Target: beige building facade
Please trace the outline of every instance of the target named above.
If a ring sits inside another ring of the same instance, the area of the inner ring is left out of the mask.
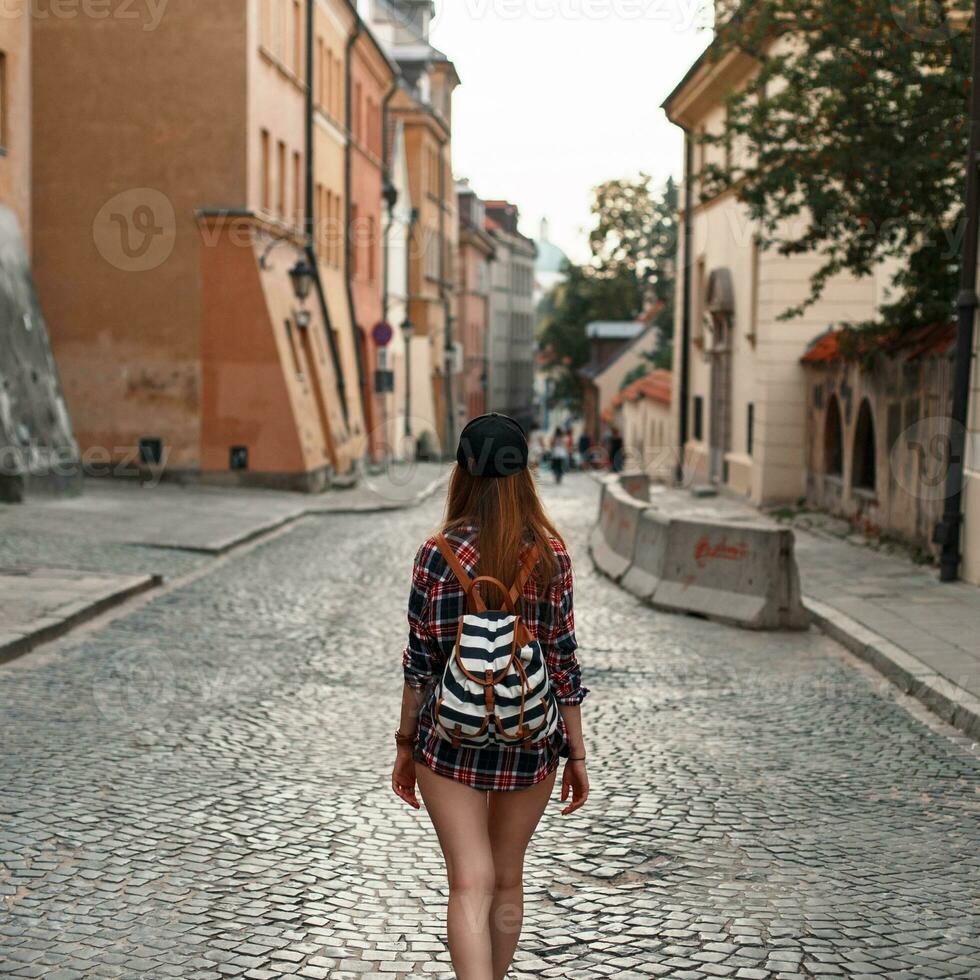
[[[669,119],[686,131],[691,163],[692,211],[682,215],[679,254],[691,257],[688,268],[681,267],[675,329],[674,415],[680,417],[680,399],[687,390],[687,440],[684,449],[687,479],[718,484],[758,504],[798,501],[806,492],[804,442],[806,399],[800,358],[810,340],[833,323],[872,318],[892,275],[886,269],[861,281],[841,275],[828,282],[821,300],[796,319],[781,321],[778,316],[807,297],[810,277],[820,262],[809,256],[782,257],[757,245],[757,229],[732,192],[701,202],[697,174],[725,150],[698,142],[699,134],[722,132],[725,94],[751,78],[751,61],[736,53],[716,61],[705,54],[663,104]],[[687,385],[682,382],[682,343],[685,309],[689,317]]]

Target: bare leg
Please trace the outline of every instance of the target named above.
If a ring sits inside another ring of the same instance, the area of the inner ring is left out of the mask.
[[[420,764],[416,768],[418,785],[445,857],[450,891],[448,910],[448,941],[457,980],[493,980],[493,963],[489,919],[494,890],[494,866],[487,826],[488,820],[487,794],[435,773]]]
[[[489,814],[489,832],[495,875],[494,895],[490,915],[490,928],[494,980],[504,980],[514,955],[521,932],[523,917],[523,868],[525,851],[550,798],[556,777],[554,772],[545,780],[526,790],[490,793]]]

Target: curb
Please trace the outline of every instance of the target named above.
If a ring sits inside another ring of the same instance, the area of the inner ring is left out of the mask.
[[[11,641],[0,642],[0,665],[9,662],[27,653],[38,646],[64,636],[76,627],[119,605],[133,597],[163,585],[163,576],[156,574],[138,576],[136,581],[92,603],[86,605],[57,621],[48,623]]]
[[[980,700],[890,641],[825,603],[804,595],[803,602],[812,619],[813,625],[871,666],[905,693],[917,699],[945,721],[972,738],[980,739]]]
[[[200,545],[158,544],[144,547],[153,547],[158,549],[179,551],[215,557],[222,556],[235,548],[283,528],[305,517],[319,517],[348,514],[380,513],[413,508],[421,504],[438,490],[439,486],[448,479],[448,474],[442,474],[407,500],[383,504],[372,503],[333,508],[305,506],[302,509],[236,536],[228,538],[218,544],[212,546]]]
[[[115,592],[77,610],[54,622],[49,622],[11,640],[4,640],[0,633],[0,665],[16,659],[41,645],[62,637],[78,626],[140,594],[163,585],[164,577],[158,574],[148,574]],[[432,496],[448,479],[448,473],[443,473],[407,500],[378,505],[367,504],[329,510],[321,510],[309,507],[211,547],[200,546],[156,545],[157,548],[195,553],[220,558],[235,548],[281,529],[307,516],[329,516],[343,514],[383,512],[414,508]]]
[[[409,509],[420,505],[437,491],[439,487],[448,481],[449,475],[448,471],[437,477],[410,498],[404,501],[399,501],[383,504],[365,504],[336,508],[308,508],[301,514],[296,516],[328,516],[342,514],[380,513]]]

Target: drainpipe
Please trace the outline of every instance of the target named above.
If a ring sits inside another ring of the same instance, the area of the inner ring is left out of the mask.
[[[306,150],[304,227],[306,238],[305,250],[307,262],[311,268],[325,328],[326,337],[336,377],[338,394],[340,399],[345,424],[349,424],[349,412],[346,388],[334,331],[332,326],[321,276],[315,241],[315,199],[314,134],[315,100],[314,87],[314,43],[315,21],[314,15],[316,0],[308,0],[306,11],[306,81],[305,136]]]
[[[453,323],[451,315],[451,300],[447,286],[446,249],[446,212],[445,208],[446,190],[446,170],[445,153],[440,151],[439,179],[440,215],[439,221],[440,237],[439,273],[441,298],[443,303],[445,324],[444,329],[444,379],[447,419],[446,440],[443,448],[445,457],[450,459],[454,450],[455,422],[452,375],[452,365]]]
[[[684,191],[684,240],[681,277],[682,289],[682,322],[679,406],[679,457],[674,474],[678,483],[683,483],[685,451],[689,429],[689,387],[691,320],[691,291],[690,276],[692,252],[693,162],[693,142],[690,130],[682,126],[685,136]]]
[[[960,545],[963,520],[962,506],[963,476],[966,448],[965,441],[972,363],[974,324],[979,301],[976,290],[976,279],[980,225],[980,116],[980,0],[976,0],[974,7],[972,54],[972,81],[970,104],[970,125],[966,172],[965,206],[966,226],[963,241],[959,293],[957,298],[958,316],[950,425],[950,464],[946,476],[946,490],[943,516],[934,529],[933,542],[941,545],[940,562],[940,581],[947,582],[958,580],[961,557]]]
[[[346,87],[345,112],[345,122],[347,133],[345,148],[345,284],[355,352],[359,386],[361,391],[366,429],[373,416],[373,411],[370,402],[370,394],[366,389],[364,354],[361,330],[358,326],[355,310],[351,277],[352,240],[353,236],[351,225],[352,203],[351,199],[352,181],[352,120],[353,112],[352,69],[353,47],[363,32],[363,21],[355,14],[355,28],[346,45],[345,81]],[[370,453],[370,438],[367,451]]]

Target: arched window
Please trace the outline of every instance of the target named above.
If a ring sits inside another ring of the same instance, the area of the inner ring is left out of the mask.
[[[858,415],[854,441],[852,467],[852,485],[856,488],[874,490],[876,483],[876,456],[874,423],[870,403],[865,398],[861,404]]]
[[[842,476],[843,470],[843,433],[839,401],[836,395],[831,395],[825,416],[824,439],[824,464],[826,474],[834,476]]]

